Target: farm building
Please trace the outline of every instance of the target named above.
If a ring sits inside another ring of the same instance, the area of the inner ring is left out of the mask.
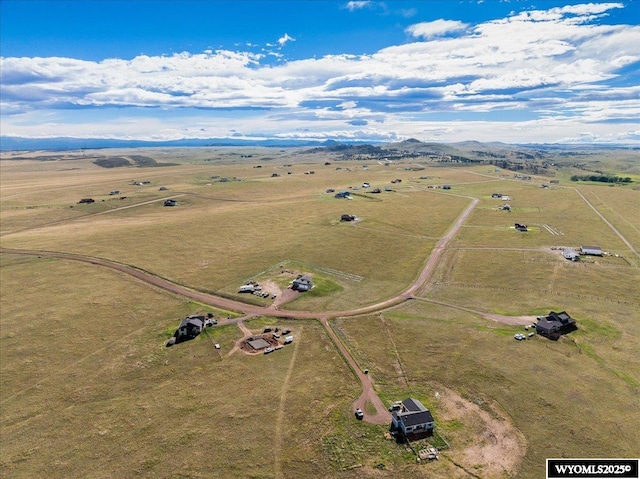
[[[580,250],[581,254],[585,255],[602,256],[602,251],[601,247],[597,246],[581,246]]]
[[[536,332],[538,334],[553,340],[558,340],[561,335],[568,333],[577,329],[576,321],[568,315],[565,311],[558,313],[552,311],[546,316],[538,317],[538,321],[535,326]]]
[[[442,186],[442,189],[449,190],[451,189],[451,186],[447,184],[446,184]]]
[[[292,289],[301,292],[308,291],[313,288],[313,284],[311,278],[305,275],[299,275],[292,283]]]
[[[80,204],[87,204],[95,202],[95,200],[91,198],[83,198],[77,203]]]
[[[434,427],[434,420],[432,415],[428,409],[418,400],[413,398],[407,398],[400,403],[399,409],[392,411],[392,417],[390,429],[394,432],[399,433],[408,440],[421,438],[432,434]]]
[[[170,339],[166,345],[168,347],[189,340],[193,339],[199,335],[202,331],[205,320],[204,316],[193,316],[188,316],[183,320],[181,322],[173,337]]]
[[[567,259],[571,261],[579,261],[580,258],[578,253],[574,250],[570,248],[565,248],[563,251],[563,255],[565,259]]]
[[[341,217],[341,221],[343,221],[350,222],[355,220],[356,218],[356,216],[347,214],[343,214]]]
[[[333,196],[336,198],[349,198],[350,196],[349,192],[347,191],[342,191],[337,193]]]
[[[173,199],[168,199],[164,201],[164,206],[167,207],[172,207],[177,205],[177,201]]]
[[[528,229],[527,225],[522,224],[518,223],[515,223],[514,226],[517,231],[526,232],[528,231]]]

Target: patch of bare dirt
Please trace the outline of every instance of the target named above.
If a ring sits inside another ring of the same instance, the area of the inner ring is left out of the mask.
[[[445,421],[456,420],[463,424],[458,435],[452,434],[451,443],[452,449],[445,451],[444,455],[459,467],[477,476],[485,478],[515,477],[519,465],[526,452],[526,438],[511,422],[504,412],[500,410],[498,406],[487,401],[482,401],[482,407],[475,403],[463,398],[452,390],[441,387],[439,393],[438,405],[440,412],[440,419]]]

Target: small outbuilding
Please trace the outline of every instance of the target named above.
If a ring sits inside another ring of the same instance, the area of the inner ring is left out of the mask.
[[[177,205],[177,201],[173,199],[168,199],[164,201],[164,206],[167,207],[172,207]]]
[[[349,192],[347,191],[342,191],[335,194],[334,197],[339,199],[340,198],[349,198],[350,196]]]
[[[446,190],[450,190],[451,188],[451,186],[447,184],[446,184],[442,186],[442,189]]]
[[[581,246],[580,250],[581,254],[586,255],[598,256],[602,256],[603,255],[601,247],[597,246]]]
[[[347,214],[343,214],[341,217],[341,222],[351,222],[355,220],[356,218],[356,216]]]
[[[95,200],[91,198],[83,198],[77,203],[80,204],[89,204],[95,202]]]
[[[522,224],[518,223],[515,223],[514,226],[517,231],[526,232],[528,231],[528,229],[527,225]]]

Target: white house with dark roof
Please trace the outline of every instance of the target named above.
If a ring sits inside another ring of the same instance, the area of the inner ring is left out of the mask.
[[[433,416],[430,412],[418,399],[412,398],[407,398],[401,402],[400,409],[392,411],[392,415],[391,430],[400,432],[406,437],[410,438],[432,434],[435,424]]]

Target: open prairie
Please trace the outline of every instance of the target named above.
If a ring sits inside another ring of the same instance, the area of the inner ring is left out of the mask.
[[[638,457],[640,437],[640,190],[634,187],[569,181],[566,167],[524,181],[511,171],[480,164],[454,164],[410,158],[391,162],[297,149],[220,147],[31,153],[32,158],[0,160],[0,470],[2,477],[270,477],[274,478],[339,477],[540,478],[548,457]],[[369,419],[389,416],[384,406],[408,397],[418,398],[433,412],[437,434],[414,445],[415,451],[430,443],[441,449],[440,461],[418,463],[413,450],[388,438],[389,423]],[[537,335],[520,342],[513,339],[534,316],[567,310],[579,327],[556,342]],[[263,334],[266,328],[289,328],[295,341],[270,354],[245,354],[242,339]],[[219,322],[192,341],[165,348],[182,317],[211,312]],[[560,248],[599,245],[606,254],[567,262]],[[611,153],[611,172],[637,174],[631,159]],[[288,287],[299,273],[309,275],[316,286],[304,294]],[[247,281],[257,281],[269,294],[267,298],[237,292]],[[366,420],[357,422],[352,412],[361,396]],[[527,224],[527,232],[516,231],[514,223]],[[333,197],[348,190],[351,200]],[[341,215],[355,215],[355,221],[341,221]]]

